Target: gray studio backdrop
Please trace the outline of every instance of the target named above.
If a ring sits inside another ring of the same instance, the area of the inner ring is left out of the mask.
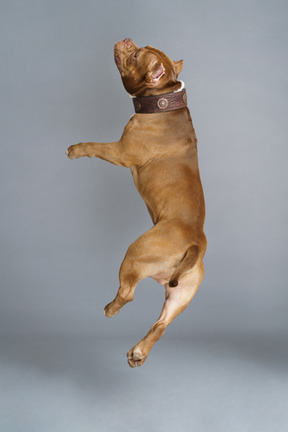
[[[0,331],[6,334],[36,333],[92,335],[110,337],[135,334],[140,339],[159,315],[164,297],[163,288],[150,279],[140,283],[133,303],[126,306],[117,317],[109,320],[103,316],[102,309],[114,296],[118,287],[118,268],[129,244],[152,225],[147,211],[136,191],[129,171],[96,159],[67,160],[64,152],[69,145],[82,141],[112,141],[119,138],[126,123],[133,112],[131,100],[124,90],[113,60],[113,46],[116,41],[130,36],[139,45],[153,45],[163,50],[174,60],[185,59],[181,78],[186,84],[189,105],[199,143],[199,160],[207,207],[206,230],[208,245],[203,283],[190,307],[168,329],[165,337],[207,332],[281,333],[287,329],[287,65],[287,3],[283,1],[213,1],[143,2],[132,0],[118,1],[4,1],[0,2],[1,34],[1,276]]]

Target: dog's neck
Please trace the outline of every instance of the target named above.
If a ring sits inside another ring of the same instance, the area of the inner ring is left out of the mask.
[[[177,90],[171,93],[153,96],[147,96],[139,97],[133,96],[132,99],[134,106],[135,112],[138,114],[145,114],[165,112],[177,110],[182,108],[187,107],[187,96],[184,82],[180,81],[182,86]]]

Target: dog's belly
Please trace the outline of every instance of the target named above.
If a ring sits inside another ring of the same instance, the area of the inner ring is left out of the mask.
[[[134,183],[139,193],[140,193],[139,188],[139,180],[138,171],[136,166],[132,166],[130,169],[133,177]],[[142,197],[145,203],[151,218],[154,224],[156,223],[156,219],[155,218],[154,213],[147,203],[143,196]]]
[[[169,281],[170,280],[166,277],[162,275],[155,275],[150,277],[155,280],[155,281],[161,285],[164,285],[168,283]]]

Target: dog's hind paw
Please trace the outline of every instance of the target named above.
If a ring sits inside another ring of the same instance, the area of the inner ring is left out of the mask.
[[[115,303],[113,300],[112,302],[106,305],[103,312],[106,317],[110,318],[118,314],[119,311],[120,310],[115,308]]]
[[[142,366],[145,361],[147,357],[147,355],[143,354],[141,350],[136,348],[132,348],[127,354],[127,360],[130,367],[133,368]]]

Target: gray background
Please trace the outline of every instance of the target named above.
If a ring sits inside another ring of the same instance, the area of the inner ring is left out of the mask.
[[[2,431],[81,432],[123,430],[129,427],[145,431],[282,431],[287,430],[287,298],[287,107],[287,2],[283,1],[141,1],[1,0],[0,5],[1,27],[1,297],[0,310]],[[151,280],[140,282],[133,302],[110,321],[103,316],[102,309],[114,296],[118,287],[118,269],[129,244],[152,225],[147,211],[135,188],[129,171],[95,159],[66,160],[65,151],[69,145],[82,141],[114,141],[120,137],[124,126],[133,112],[131,100],[124,90],[113,60],[113,43],[129,36],[140,46],[151,44],[161,49],[174,60],[185,59],[181,77],[186,83],[189,105],[199,143],[199,160],[207,207],[206,228],[208,249],[204,264],[206,271],[200,290],[187,310],[173,322],[151,353],[143,368],[131,371],[126,364],[124,355],[146,332],[157,318],[164,299],[164,289]]]

